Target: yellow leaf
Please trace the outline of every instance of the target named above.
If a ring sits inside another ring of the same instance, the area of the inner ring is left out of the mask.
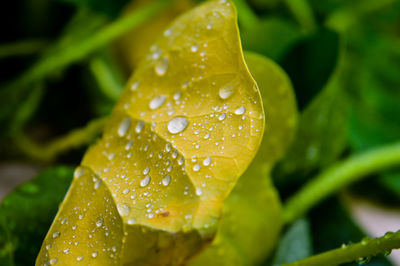
[[[291,84],[285,72],[272,61],[260,55],[252,53],[245,53],[245,59],[250,71],[259,86],[263,101],[266,119],[266,127],[260,149],[249,167],[241,177],[234,189],[224,203],[224,210],[217,236],[210,247],[190,261],[189,266],[197,266],[206,265],[210,266],[237,265],[257,265],[263,261],[273,249],[277,241],[282,224],[281,204],[277,192],[271,183],[269,175],[272,167],[275,163],[285,152],[293,138],[297,121],[297,111],[295,98]]]
[[[134,29],[126,33],[115,42],[115,50],[120,62],[130,71],[136,68],[141,59],[146,55],[148,49],[156,40],[156,39],[177,16],[193,7],[195,4],[193,0],[173,0],[169,6],[156,17],[147,22],[141,26]],[[124,14],[128,14],[133,11],[138,9],[144,5],[159,0],[132,0],[127,6],[124,11]]]
[[[262,102],[257,86],[245,65],[241,49],[234,8],[230,1],[212,1],[203,4],[182,16],[171,25],[150,49],[150,53],[142,60],[129,82],[114,110],[101,140],[89,149],[81,163],[87,170],[85,182],[80,181],[83,176],[74,180],[69,192],[77,197],[67,196],[45,240],[37,260],[37,266],[57,260],[57,265],[106,265],[101,260],[91,257],[88,250],[98,250],[98,255],[112,255],[118,265],[181,265],[214,239],[224,202],[236,183],[237,179],[245,170],[258,150],[264,129],[264,120]],[[76,221],[76,212],[83,214],[80,233],[75,235],[72,228]],[[113,231],[116,237],[119,242],[114,250],[108,237],[102,231]],[[104,216],[105,225],[97,227],[95,222],[100,214]],[[76,242],[78,247],[72,254],[63,252]],[[92,233],[102,234],[102,238],[90,239]],[[66,218],[64,225],[58,222],[60,218]],[[52,237],[55,232],[60,232],[56,238]],[[86,186],[95,188],[90,190]]]

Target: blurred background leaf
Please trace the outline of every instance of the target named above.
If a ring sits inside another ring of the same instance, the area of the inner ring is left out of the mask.
[[[20,186],[4,198],[0,206],[0,265],[32,265],[40,249],[41,244],[58,209],[58,205],[64,197],[73,175],[73,167],[63,166],[57,166],[45,170],[34,179]]]

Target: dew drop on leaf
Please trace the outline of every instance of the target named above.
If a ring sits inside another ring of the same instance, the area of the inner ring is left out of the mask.
[[[163,56],[156,61],[155,66],[155,71],[157,75],[161,76],[165,75],[165,74],[167,71],[169,63],[169,60],[167,56]]]
[[[130,225],[132,225],[136,223],[136,219],[132,218],[128,219],[127,223]]]
[[[135,129],[136,133],[141,133],[141,132],[143,129],[144,125],[144,121],[141,120],[139,121],[138,122]]]
[[[185,130],[189,123],[189,121],[188,119],[184,117],[178,116],[179,117],[175,117],[170,120],[167,127],[168,127],[168,131],[172,134],[176,134],[181,132]]]
[[[226,99],[227,99],[233,94],[234,90],[233,86],[229,85],[228,85],[226,86],[225,86],[221,88],[220,87],[219,94],[220,98],[225,100]]]
[[[246,110],[245,107],[241,106],[242,107],[237,108],[234,113],[237,115],[243,115],[244,114]]]
[[[197,171],[196,172],[200,170],[201,166],[200,164],[195,164],[193,167],[193,171]]]
[[[151,179],[151,178],[150,176],[146,176],[145,178],[140,181],[140,185],[141,187],[145,187],[150,183]]]
[[[166,96],[164,95],[159,95],[157,96],[151,100],[149,104],[149,108],[153,110],[158,108],[162,106],[164,103],[166,99]]]
[[[211,162],[211,157],[209,156],[207,157],[203,160],[203,165],[205,166],[209,166]]]
[[[226,118],[226,114],[221,114],[218,118],[218,120],[222,121]]]
[[[120,215],[123,216],[128,216],[130,212],[130,207],[125,203],[120,203],[118,204],[117,205],[117,209]]]
[[[170,184],[171,180],[171,176],[170,175],[166,175],[162,180],[162,184],[165,186],[168,186]]]
[[[125,135],[129,128],[131,124],[131,120],[130,117],[125,117],[121,122],[119,127],[118,130],[118,135],[121,137],[125,136]]]

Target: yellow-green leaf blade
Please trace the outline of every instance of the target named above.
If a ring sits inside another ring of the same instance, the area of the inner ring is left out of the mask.
[[[282,210],[278,194],[271,181],[269,175],[271,169],[275,163],[285,152],[293,137],[297,122],[297,110],[294,93],[289,79],[283,70],[276,64],[270,60],[260,55],[246,52],[245,56],[247,65],[258,84],[262,95],[266,119],[266,127],[260,149],[251,164],[242,176],[229,196],[224,203],[224,213],[217,236],[210,247],[196,257],[190,262],[189,266],[214,265],[256,265],[262,262],[274,248],[282,226]]]
[[[236,13],[231,3],[223,1],[210,1],[183,15],[169,27],[152,47],[149,54],[139,65],[115,108],[101,140],[89,149],[81,164],[89,169],[109,191],[120,222],[123,226],[122,246],[115,254],[121,263],[127,265],[179,265],[183,263],[209,243],[215,235],[223,204],[239,177],[245,170],[257,152],[264,129],[264,120],[262,102],[258,89],[244,62],[236,22]],[[59,213],[71,213],[72,206],[80,206],[81,201],[105,201],[87,193],[82,193],[81,199],[67,197]],[[49,261],[53,258],[43,249],[37,261]],[[90,241],[84,242],[87,246],[108,245],[108,239],[94,243]],[[75,180],[70,191],[79,191],[82,184]],[[64,231],[67,236],[72,234],[69,227],[61,227]],[[88,222],[86,232],[93,230],[93,223]],[[44,243],[53,242],[49,234]],[[51,232],[58,228],[56,222],[51,227]],[[86,219],[92,221],[95,215],[88,215]],[[70,261],[64,256],[60,264]],[[88,237],[83,232],[80,237]]]

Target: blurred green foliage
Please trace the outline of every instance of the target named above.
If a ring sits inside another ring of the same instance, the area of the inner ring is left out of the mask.
[[[45,170],[33,180],[23,184],[17,188],[14,192],[4,198],[0,206],[0,265],[32,265],[40,249],[43,240],[53,219],[57,212],[59,203],[62,201],[72,179],[74,167],[60,166],[56,166]]]

